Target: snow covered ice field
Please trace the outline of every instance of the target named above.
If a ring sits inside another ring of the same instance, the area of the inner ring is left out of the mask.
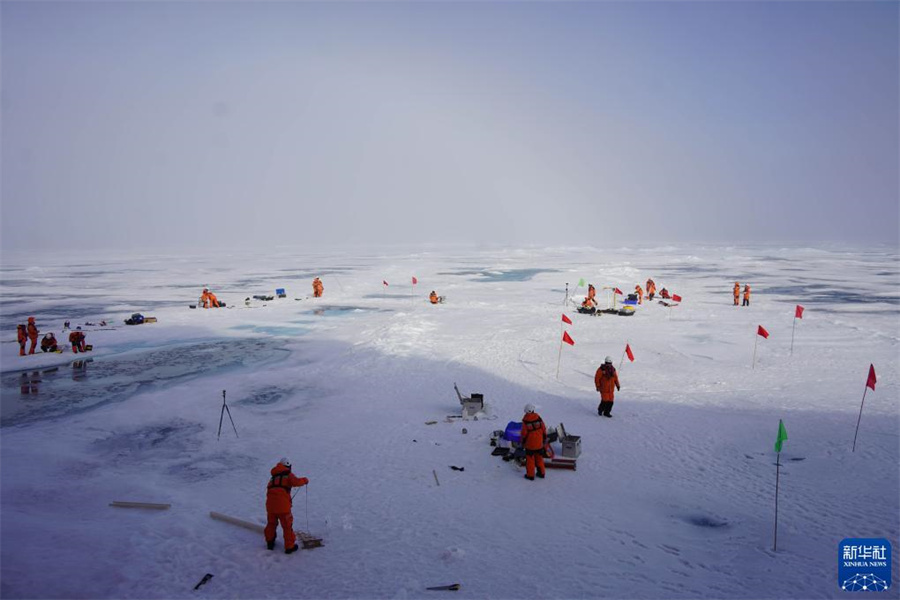
[[[460,598],[843,598],[837,578],[837,545],[844,537],[885,537],[893,544],[893,578],[900,577],[898,353],[900,349],[900,264],[896,248],[689,247],[603,250],[585,248],[312,254],[274,253],[191,256],[3,258],[0,462],[0,594],[4,598],[431,598],[425,587],[461,582]],[[577,471],[548,470],[546,480],[525,481],[522,469],[491,455],[490,433],[521,417],[524,404],[533,402],[546,423],[583,438]],[[267,551],[261,535],[209,518],[211,510],[262,523],[268,471],[282,455],[292,458],[295,473],[312,480],[294,502],[295,528],[324,537],[324,547],[291,555]],[[685,300],[677,309],[645,302],[633,317],[587,317],[564,305],[565,288],[580,279],[629,292],[650,277]],[[86,327],[91,361],[73,367],[73,354],[18,357],[14,331],[30,315],[62,341],[61,324],[107,321],[108,327]],[[606,354],[618,365],[627,342],[637,358],[623,365],[612,419],[599,419],[592,376]],[[778,551],[772,552],[777,421],[781,418],[789,434],[781,456]],[[453,382],[465,393],[484,393],[487,418],[447,422],[459,409]],[[233,309],[189,310],[205,284]],[[870,362],[879,376],[876,390],[867,392],[855,454],[851,446]],[[112,500],[172,503],[167,512],[110,508]],[[735,280],[754,288],[750,308],[732,307],[731,288]],[[573,348],[565,345],[556,379],[562,311],[572,319]],[[244,306],[244,297],[272,292],[285,286],[288,298]],[[224,389],[239,438],[225,416],[221,439],[216,438]],[[158,323],[127,327],[122,321],[134,311],[158,318]],[[323,299],[310,298],[310,281],[318,274],[326,285]],[[794,305],[806,307],[789,354]],[[758,324],[771,334],[759,341],[755,368],[750,367]],[[432,307],[425,298],[433,288],[448,300]],[[196,592],[193,588],[207,572],[215,576]],[[897,597],[896,586],[877,597]]]

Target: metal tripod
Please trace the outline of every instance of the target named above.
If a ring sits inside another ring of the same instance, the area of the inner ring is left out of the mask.
[[[220,414],[220,420],[218,429],[217,440],[220,438],[224,415],[226,411],[227,411],[236,436],[239,437],[229,408],[226,402],[226,391],[224,390],[222,391],[223,401],[222,408]]]

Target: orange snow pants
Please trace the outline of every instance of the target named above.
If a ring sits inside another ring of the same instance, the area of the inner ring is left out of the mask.
[[[526,475],[530,478],[534,478],[535,474],[535,467],[537,464],[537,471],[543,475],[545,472],[545,468],[543,454],[544,450],[543,448],[536,450],[526,450]]]
[[[267,542],[274,542],[276,537],[277,527],[280,521],[283,532],[285,550],[291,549],[296,545],[296,541],[292,526],[293,522],[293,517],[291,512],[278,514],[267,513],[267,524],[264,531],[265,538]]]

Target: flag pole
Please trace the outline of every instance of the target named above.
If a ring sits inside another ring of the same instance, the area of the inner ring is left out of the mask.
[[[753,356],[752,369],[755,369],[755,361],[757,349],[759,333],[755,337],[754,352]]]
[[[621,360],[620,359],[620,364],[619,371],[621,371],[623,363],[624,363],[624,358],[627,350],[623,350],[623,354]],[[626,340],[626,349],[628,348],[629,342],[630,341]]]
[[[868,387],[868,384],[864,389],[864,393],[862,398],[860,410],[853,443],[852,452],[855,452],[855,447],[857,439],[860,422],[863,409],[864,401]]]
[[[780,452],[778,452],[776,460],[776,480],[775,503],[775,515],[774,536],[773,551],[777,551],[777,538],[778,496],[779,486],[780,464]]]
[[[556,375],[557,381],[559,378],[559,374],[561,358],[561,353],[563,341],[562,338],[560,340],[558,358],[557,372]]]
[[[568,305],[567,304],[568,298],[568,287],[569,285],[567,281],[566,283],[566,293],[564,302],[564,306]],[[574,296],[574,292],[573,290],[573,294]]]
[[[792,324],[792,335],[790,351],[790,355],[792,356],[794,340],[794,333],[796,321],[796,313]]]

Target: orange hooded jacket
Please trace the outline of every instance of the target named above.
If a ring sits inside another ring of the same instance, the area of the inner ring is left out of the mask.
[[[616,370],[612,365],[603,364],[595,373],[595,388],[601,395],[601,400],[606,401],[614,401],[614,391],[620,389],[620,386]]]
[[[280,463],[271,469],[271,478],[267,487],[266,509],[268,513],[275,514],[291,513],[292,501],[290,491],[292,487],[299,487],[308,484],[309,480],[304,477],[298,478],[291,473],[291,468]]]
[[[540,416],[536,413],[526,413],[523,418],[522,429],[522,441],[523,447],[527,450],[537,450],[544,447],[546,435],[546,428]]]

